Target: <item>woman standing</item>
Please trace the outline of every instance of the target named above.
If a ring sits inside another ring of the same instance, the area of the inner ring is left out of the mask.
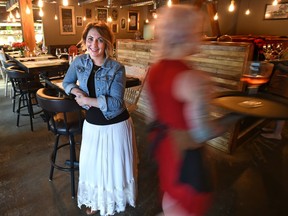
[[[120,212],[124,211],[127,203],[135,208],[136,184],[136,146],[132,120],[125,106],[124,99],[124,94],[126,78],[124,66],[111,58],[113,47],[113,35],[107,25],[103,23],[88,23],[82,34],[82,38],[81,43],[87,50],[86,54],[78,55],[71,64],[63,81],[63,86],[67,94],[71,94],[75,95],[75,99],[79,105],[86,109],[86,119],[83,126],[79,165],[78,205],[80,209],[83,204],[87,207],[86,214],[91,215],[100,210],[100,215],[112,215],[116,212]],[[75,84],[78,79],[79,85]]]
[[[225,131],[225,125],[228,125],[242,116],[232,114],[222,119],[217,119],[218,123],[209,120],[209,94],[211,90],[210,80],[205,74],[187,63],[184,58],[199,51],[200,37],[202,22],[202,17],[198,10],[191,6],[179,5],[174,5],[171,7],[164,7],[160,9],[155,25],[155,31],[157,35],[155,53],[157,53],[157,60],[150,68],[146,83],[146,89],[149,94],[152,109],[151,116],[153,120],[151,124],[149,137],[152,144],[153,154],[158,166],[158,171],[160,186],[163,192],[162,207],[165,216],[201,216],[205,215],[210,207],[212,191],[204,164],[202,155],[203,143],[209,139],[221,134]]]

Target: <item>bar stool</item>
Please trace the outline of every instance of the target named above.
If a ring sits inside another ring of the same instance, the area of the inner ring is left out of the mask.
[[[6,70],[5,69],[11,66],[13,66],[18,67],[16,62],[13,60],[4,60],[2,61],[1,59],[1,68],[3,72],[5,75],[5,94],[4,92],[5,98],[8,94],[9,83],[9,79],[6,73]],[[11,96],[13,101],[14,100],[12,94],[12,92],[11,92],[13,89],[10,92],[10,98]],[[13,112],[15,112],[15,106],[13,106]],[[19,68],[20,70],[20,67]]]
[[[10,80],[12,84],[13,90],[13,110],[15,109],[16,97],[19,96],[18,102],[17,115],[17,127],[19,127],[20,117],[21,116],[29,116],[30,120],[30,123],[31,131],[33,131],[33,119],[35,114],[39,114],[42,110],[43,109],[39,109],[36,98],[36,91],[44,86],[38,81],[40,80],[35,79],[33,75],[29,74],[22,70],[18,69],[18,67],[12,66],[11,66],[5,69],[6,73]],[[35,108],[38,107],[38,110]]]
[[[75,198],[75,180],[74,173],[78,168],[78,163],[76,159],[75,143],[74,135],[82,133],[82,127],[84,118],[83,113],[81,107],[77,104],[75,100],[68,97],[58,97],[58,92],[54,89],[42,88],[37,91],[37,99],[39,104],[43,109],[45,113],[47,122],[49,126],[48,129],[54,133],[56,138],[53,150],[50,157],[51,165],[49,179],[51,182],[53,179],[54,168],[63,171],[70,172],[71,184],[71,190],[72,198]],[[65,163],[60,165],[60,162],[56,160],[57,158],[57,152],[64,147],[69,145],[70,157]],[[59,139],[61,135],[69,137],[69,143],[59,144]]]

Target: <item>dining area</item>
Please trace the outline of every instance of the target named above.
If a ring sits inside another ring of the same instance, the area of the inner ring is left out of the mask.
[[[9,0],[5,8],[5,24],[0,23],[0,38],[5,38],[5,44],[1,44],[0,109],[0,214],[4,216],[20,216],[41,215],[47,216],[80,215],[152,216],[164,215],[165,209],[162,202],[161,182],[157,174],[160,169],[152,154],[148,131],[148,122],[153,116],[150,109],[151,98],[144,87],[148,72],[158,56],[154,46],[160,38],[154,38],[154,22],[161,6],[179,4],[179,1],[136,1],[112,1],[53,1]],[[230,113],[244,116],[219,136],[207,141],[203,146],[203,161],[212,190],[212,205],[206,216],[284,216],[288,215],[288,171],[288,125],[283,127],[281,139],[269,139],[262,136],[264,129],[272,130],[276,124],[274,120],[287,119],[288,93],[277,87],[286,85],[287,60],[281,61],[281,57],[288,53],[288,43],[285,18],[276,16],[288,3],[280,3],[275,9],[270,2],[231,1],[228,12],[225,2],[200,0],[190,2],[201,10],[208,18],[201,27],[201,40],[198,52],[185,58],[186,65],[200,70],[211,78],[211,89],[213,93],[211,118],[218,118]],[[114,205],[94,206],[101,201],[109,203],[110,197]],[[252,16],[243,15],[247,4]],[[159,74],[159,83],[167,78],[164,73]],[[265,18],[254,12],[261,9],[265,12]],[[100,23],[105,27],[106,31],[99,31]],[[20,11],[21,19],[15,16]],[[14,13],[16,21],[11,22]],[[35,11],[28,14],[28,9]],[[279,78],[273,83],[274,77]]]
[[[0,154],[1,167],[0,174],[0,212],[4,215],[21,215],[25,216],[32,215],[58,216],[67,215],[73,216],[86,215],[85,210],[78,208],[76,199],[71,199],[71,190],[70,173],[54,171],[53,181],[49,181],[50,161],[50,155],[56,138],[47,128],[47,123],[38,115],[33,119],[34,131],[30,131],[28,118],[23,119],[19,128],[15,126],[15,114],[11,108],[11,98],[3,96],[4,85],[1,79],[0,86],[0,106],[1,110],[0,121],[0,145],[1,149]],[[286,144],[288,137],[288,130],[285,126],[282,141],[270,141],[257,135],[246,144],[241,146],[231,155],[227,154],[207,145],[205,151],[207,165],[214,171],[212,177],[216,191],[216,199],[211,216],[239,216],[260,214],[264,216],[277,215],[284,215],[288,212],[286,203],[287,197],[287,185],[288,149]],[[138,216],[154,216],[161,212],[160,196],[155,164],[150,156],[146,130],[146,122],[134,112],[133,116],[139,156],[139,165],[138,194],[136,208],[128,207],[125,213],[115,214],[121,216],[133,215]],[[60,163],[64,164],[69,157],[69,151],[63,148],[59,151]],[[80,148],[81,135],[77,134],[75,138],[76,146],[76,154],[78,155]],[[75,172],[76,189],[78,180],[78,172]],[[62,137],[63,143],[67,142],[68,138]],[[250,194],[252,189],[254,193]]]

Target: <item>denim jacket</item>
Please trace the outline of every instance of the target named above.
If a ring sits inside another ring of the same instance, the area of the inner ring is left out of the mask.
[[[124,95],[126,79],[125,67],[120,63],[110,58],[106,58],[104,64],[99,68],[95,74],[95,92],[98,102],[99,107],[106,119],[111,119],[122,113],[126,109],[124,101]],[[88,53],[83,55],[77,56],[70,66],[67,72],[63,81],[63,86],[67,94],[70,94],[72,88],[79,88],[85,92],[86,92],[89,97],[88,85],[87,87],[88,80],[93,68],[93,62]],[[76,83],[78,79],[79,87]]]

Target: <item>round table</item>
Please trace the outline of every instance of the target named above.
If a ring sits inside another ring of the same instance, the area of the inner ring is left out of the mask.
[[[288,119],[288,99],[267,93],[249,94],[244,92],[232,91],[230,92],[223,92],[216,95],[212,101],[212,104],[226,109],[230,111],[242,114],[249,116],[271,119]]]

